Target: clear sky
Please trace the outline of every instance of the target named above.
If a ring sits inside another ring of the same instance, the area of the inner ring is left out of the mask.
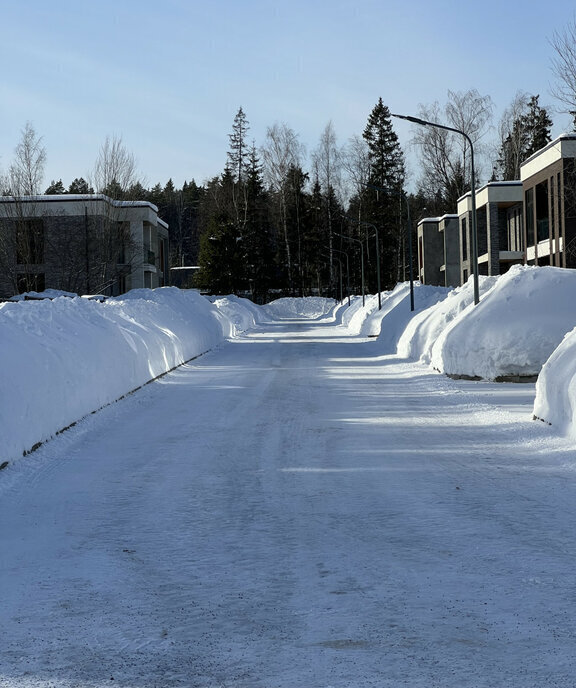
[[[150,185],[172,178],[177,186],[193,178],[199,183],[223,171],[234,116],[241,105],[250,123],[249,137],[259,146],[264,142],[267,127],[279,121],[295,129],[309,153],[316,147],[322,130],[331,120],[341,145],[364,129],[368,115],[380,96],[393,113],[416,114],[419,103],[445,102],[447,90],[464,91],[473,88],[492,97],[495,107],[494,125],[519,90],[540,95],[540,104],[550,108],[556,135],[568,127],[568,118],[553,111],[558,104],[549,92],[555,80],[551,67],[551,36],[575,16],[574,0],[485,0],[480,4],[455,0],[225,0],[101,0],[96,3],[79,0],[23,0],[19,3],[0,0],[2,84],[0,102],[0,170],[8,167],[25,122],[30,120],[47,148],[46,182],[61,178],[66,186],[76,177],[88,176],[106,135],[118,135],[135,156],[145,182]],[[410,124],[395,120],[395,128],[404,147],[410,140]],[[416,163],[411,163],[412,173],[417,175]]]

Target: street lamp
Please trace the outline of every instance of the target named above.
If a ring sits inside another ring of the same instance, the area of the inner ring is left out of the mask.
[[[424,126],[429,126],[457,133],[465,137],[470,147],[471,165],[471,192],[472,208],[471,212],[472,258],[473,266],[474,270],[473,274],[474,300],[475,305],[479,303],[478,266],[478,248],[477,233],[475,187],[474,153],[472,140],[464,131],[448,126],[431,122],[415,117],[390,113],[392,117],[399,118],[417,124]]]
[[[351,220],[361,225],[366,226],[373,228],[375,232],[376,246],[376,257],[377,279],[378,305],[378,309],[381,310],[381,291],[380,268],[380,263],[379,240],[379,235],[377,227],[373,224],[367,222],[356,220]]]
[[[336,236],[353,241],[359,242],[361,249],[361,274],[362,296],[362,301],[363,307],[365,304],[365,290],[364,267],[364,253],[363,244],[362,240],[353,237],[342,235],[336,232],[333,232]]]
[[[407,196],[403,190],[398,191],[393,189],[366,184],[367,187],[382,191],[386,193],[399,195],[406,201],[409,248],[409,273],[410,295],[410,310],[414,312],[414,295],[413,272],[413,258],[412,235],[412,230],[410,212],[410,204]]]
[[[350,280],[349,261],[349,257],[347,252],[339,250],[339,249],[332,248],[331,251],[343,254],[346,258],[347,274],[347,291],[348,305],[350,306],[351,301],[350,296]]]

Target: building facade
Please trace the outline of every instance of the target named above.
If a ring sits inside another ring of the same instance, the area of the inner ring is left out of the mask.
[[[530,157],[521,165],[521,178],[524,195],[524,220],[523,237],[525,249],[525,263],[532,265],[549,265],[568,268],[576,268],[576,134],[564,134]]]
[[[499,275],[505,273],[512,264],[524,262],[524,254],[522,204],[523,194],[521,181],[510,181],[506,182],[490,182],[476,190],[476,213],[479,275]],[[461,250],[460,254],[461,266],[461,283],[465,283],[472,272],[472,236],[471,232],[472,204],[472,197],[470,191],[458,200],[458,216]]]
[[[17,293],[53,289],[82,294],[118,295],[134,288],[153,288],[166,285],[169,279],[168,256],[168,225],[159,218],[157,207],[145,201],[116,201],[104,195],[66,195],[23,197],[0,197],[0,296],[7,298]]]

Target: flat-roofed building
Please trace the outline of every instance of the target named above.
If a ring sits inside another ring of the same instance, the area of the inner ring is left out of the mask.
[[[135,288],[154,288],[168,284],[168,225],[159,218],[157,206],[145,201],[117,201],[101,194],[78,195],[64,194],[49,196],[21,197],[0,197],[0,295],[6,298],[21,292],[54,289],[83,294],[97,293],[108,295],[117,295]]]

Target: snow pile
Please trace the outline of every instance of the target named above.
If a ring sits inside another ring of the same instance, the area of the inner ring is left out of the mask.
[[[214,306],[225,316],[225,321],[228,325],[225,331],[226,337],[232,337],[251,328],[264,319],[263,309],[249,300],[232,295],[224,297],[219,297],[213,301]]]
[[[534,406],[534,414],[535,418],[548,422],[561,432],[576,439],[576,328],[569,332],[544,365],[536,383],[536,394]]]
[[[319,297],[309,297],[305,298],[291,297],[284,297],[276,300],[262,307],[265,314],[272,319],[281,320],[296,318],[320,319],[332,314],[337,303],[334,299]]]
[[[418,360],[429,365],[432,357],[432,348],[444,330],[468,307],[474,302],[473,278],[470,278],[467,283],[449,292],[444,300],[437,304],[418,313],[407,325],[399,340],[397,352],[400,356]],[[481,297],[494,286],[499,277],[479,276],[479,292]]]
[[[363,306],[361,296],[352,296],[350,300],[350,306],[345,300],[346,307],[342,314],[342,324],[347,327],[348,331],[353,334],[359,334],[361,329],[362,324],[371,310],[371,302],[377,300],[375,296],[370,295],[365,297],[365,305]]]
[[[391,292],[382,294],[381,307],[378,311],[376,302],[376,309],[372,310],[360,328],[360,333],[364,336],[371,336],[378,335],[377,340],[379,350],[385,354],[396,353],[398,342],[403,332],[416,313],[433,305],[445,299],[450,291],[449,288],[414,283],[414,311],[410,311],[410,283],[399,283]]]
[[[30,450],[34,445],[51,437],[54,433],[191,358],[213,347],[223,340],[227,326],[225,316],[196,292],[164,288],[155,290],[135,290],[118,298],[100,302],[86,299],[61,297],[50,300],[0,304],[0,380],[4,391],[0,399],[0,463]]]
[[[442,373],[482,378],[490,380],[511,376],[536,376],[566,333],[576,325],[576,312],[574,308],[574,295],[576,291],[576,272],[559,268],[522,266],[517,265],[497,279],[493,287],[486,292],[478,305],[469,305],[443,329],[432,349],[430,364]]]

